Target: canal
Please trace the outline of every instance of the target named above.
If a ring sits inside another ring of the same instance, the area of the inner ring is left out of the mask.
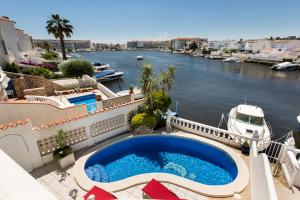
[[[203,123],[210,125],[217,126],[220,120],[222,113],[227,114],[231,108],[246,101],[249,104],[260,106],[264,111],[266,120],[271,123],[273,131],[273,138],[275,139],[285,134],[290,130],[299,129],[296,117],[300,111],[300,71],[294,72],[275,72],[269,69],[268,66],[249,63],[226,63],[220,60],[210,60],[205,58],[152,51],[108,51],[106,52],[82,52],[81,54],[87,59],[93,62],[109,63],[116,70],[125,72],[122,80],[104,84],[114,91],[126,90],[131,85],[139,85],[139,75],[141,71],[141,67],[144,63],[148,63],[152,64],[154,71],[159,73],[163,69],[167,68],[171,64],[175,65],[176,69],[175,79],[171,93],[173,100],[173,111],[175,108],[175,102],[178,102],[178,110],[180,117]],[[144,61],[137,61],[136,56],[141,55],[144,57]]]

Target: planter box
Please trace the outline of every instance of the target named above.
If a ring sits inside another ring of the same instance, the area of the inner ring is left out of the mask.
[[[67,167],[71,166],[75,164],[75,158],[73,153],[72,153],[67,156],[59,160],[58,161],[59,164],[62,169],[66,168]]]

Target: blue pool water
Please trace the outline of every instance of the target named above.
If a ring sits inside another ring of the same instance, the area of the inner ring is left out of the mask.
[[[154,172],[159,173],[168,173],[183,177],[203,184],[212,185],[223,185],[231,182],[237,177],[237,168],[235,163],[227,153],[219,149],[205,143],[190,139],[173,136],[152,135],[150,136],[138,136],[123,140],[113,144],[95,153],[89,157],[85,164],[85,172],[90,179],[100,182],[111,182],[121,180],[135,175]]]
[[[82,104],[86,104],[88,113],[95,112],[97,108],[96,99],[96,95],[94,94],[90,94],[88,95],[81,96],[70,98],[68,100],[69,102],[74,104],[77,105]]]

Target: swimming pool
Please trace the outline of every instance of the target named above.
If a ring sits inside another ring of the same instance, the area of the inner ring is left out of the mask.
[[[237,177],[238,171],[235,161],[224,151],[209,144],[191,139],[174,136],[160,135],[153,135],[149,136],[141,136],[133,137],[120,141],[92,154],[85,162],[84,167],[86,175],[92,180],[97,182],[106,183],[122,180],[139,174],[156,173],[166,173],[171,174],[191,180],[206,185],[224,185],[232,182]]]
[[[74,105],[86,104],[87,108],[87,111],[90,113],[95,112],[97,108],[96,97],[96,95],[94,94],[90,94],[88,95],[78,96],[76,97],[68,98],[68,101],[71,103],[76,104]]]

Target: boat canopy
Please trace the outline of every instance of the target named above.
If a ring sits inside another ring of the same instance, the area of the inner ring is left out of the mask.
[[[97,78],[100,78],[105,76],[108,75],[115,73],[114,70],[103,70],[105,71],[97,72],[93,75]]]
[[[242,114],[247,115],[258,117],[262,117],[262,118],[264,117],[264,113],[263,113],[262,109],[256,106],[248,105],[239,105],[237,108],[237,112]]]

